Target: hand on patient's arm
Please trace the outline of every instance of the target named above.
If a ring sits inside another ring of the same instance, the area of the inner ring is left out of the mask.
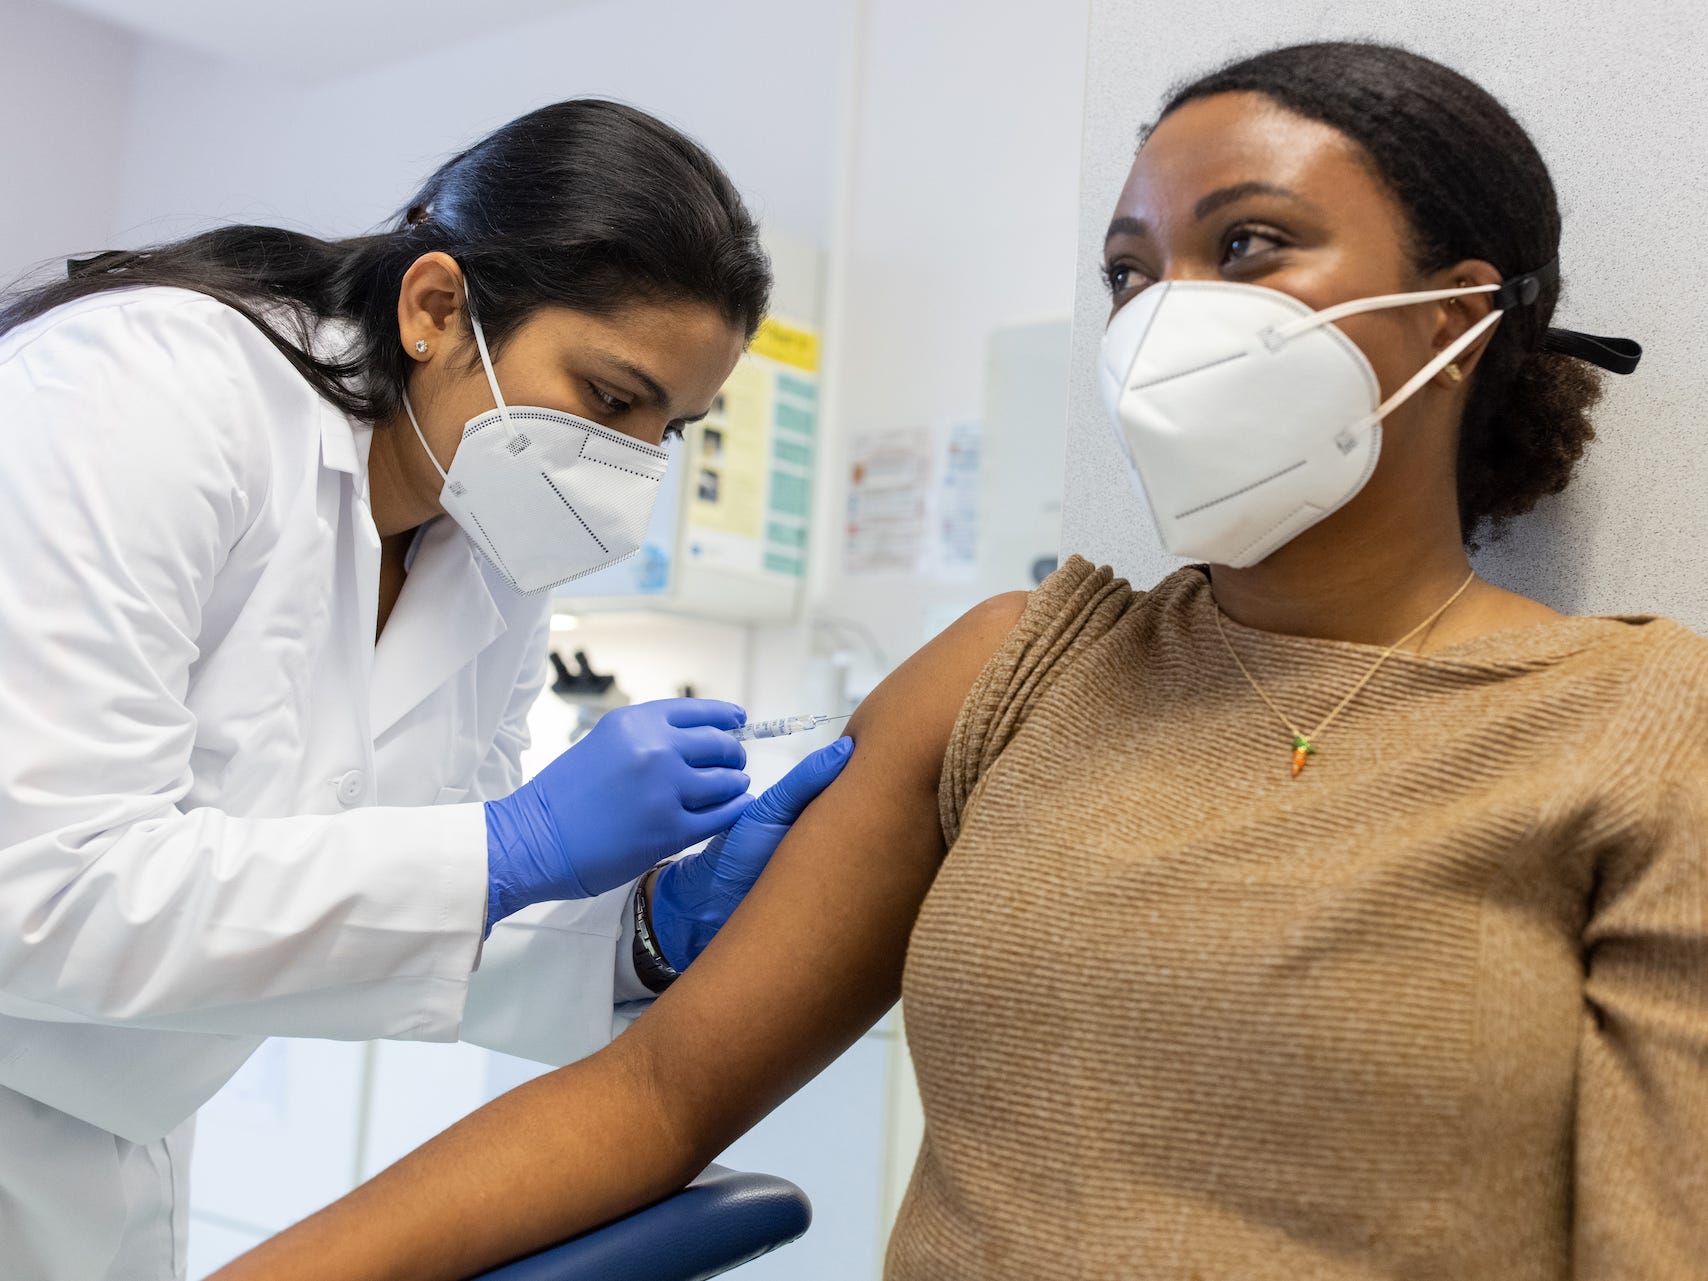
[[[950,731],[971,684],[1019,616],[1026,596],[1017,592],[977,607],[896,671],[861,706],[848,727],[857,749],[839,778],[801,816],[746,899],[698,960],[632,1028],[595,1056],[518,1088],[466,1118],[356,1191],[216,1274],[219,1281],[315,1277],[320,1281],[456,1281],[619,1216],[681,1187],[737,1137],[834,1059],[897,999],[908,934],[944,852],[937,805],[937,784]]]

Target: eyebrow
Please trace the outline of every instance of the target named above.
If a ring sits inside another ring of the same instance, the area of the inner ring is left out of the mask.
[[[1268,195],[1303,201],[1302,197],[1292,190],[1274,184],[1258,181],[1249,181],[1221,188],[1202,197],[1194,206],[1193,215],[1195,220],[1201,220],[1227,205],[1253,195]]]
[[[1199,199],[1193,207],[1194,221],[1202,220],[1223,207],[1254,195],[1267,195],[1291,199],[1306,204],[1310,203],[1294,191],[1274,184],[1258,181],[1248,181],[1220,188]],[[1105,243],[1119,235],[1143,237],[1149,234],[1148,224],[1144,220],[1126,216],[1119,216],[1112,219],[1106,232]]]

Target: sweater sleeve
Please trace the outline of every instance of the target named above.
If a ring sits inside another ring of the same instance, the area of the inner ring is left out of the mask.
[[[1708,643],[1684,633],[1660,658],[1646,687],[1632,699],[1636,720],[1625,756],[1633,773],[1634,837],[1604,854],[1584,939],[1586,1007],[1578,1063],[1574,1275],[1582,1281],[1641,1277],[1653,1281],[1700,1277],[1708,1254],[1708,888]]]
[[[979,675],[962,706],[948,744],[939,786],[940,817],[946,843],[953,846],[976,785],[1011,741],[1036,704],[1080,650],[1106,636],[1137,598],[1124,580],[1074,554],[1032,593],[1019,621]]]

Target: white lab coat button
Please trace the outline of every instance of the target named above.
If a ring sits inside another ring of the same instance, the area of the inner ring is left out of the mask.
[[[365,793],[366,785],[365,775],[359,770],[349,770],[332,782],[337,798],[341,805],[352,806],[359,802]]]

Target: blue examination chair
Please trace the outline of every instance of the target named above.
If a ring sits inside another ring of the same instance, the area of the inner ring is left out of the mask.
[[[480,1275],[470,1281],[704,1281],[757,1258],[802,1236],[811,1222],[811,1204],[800,1188],[776,1176],[738,1172],[714,1165],[681,1192],[605,1226]]]

